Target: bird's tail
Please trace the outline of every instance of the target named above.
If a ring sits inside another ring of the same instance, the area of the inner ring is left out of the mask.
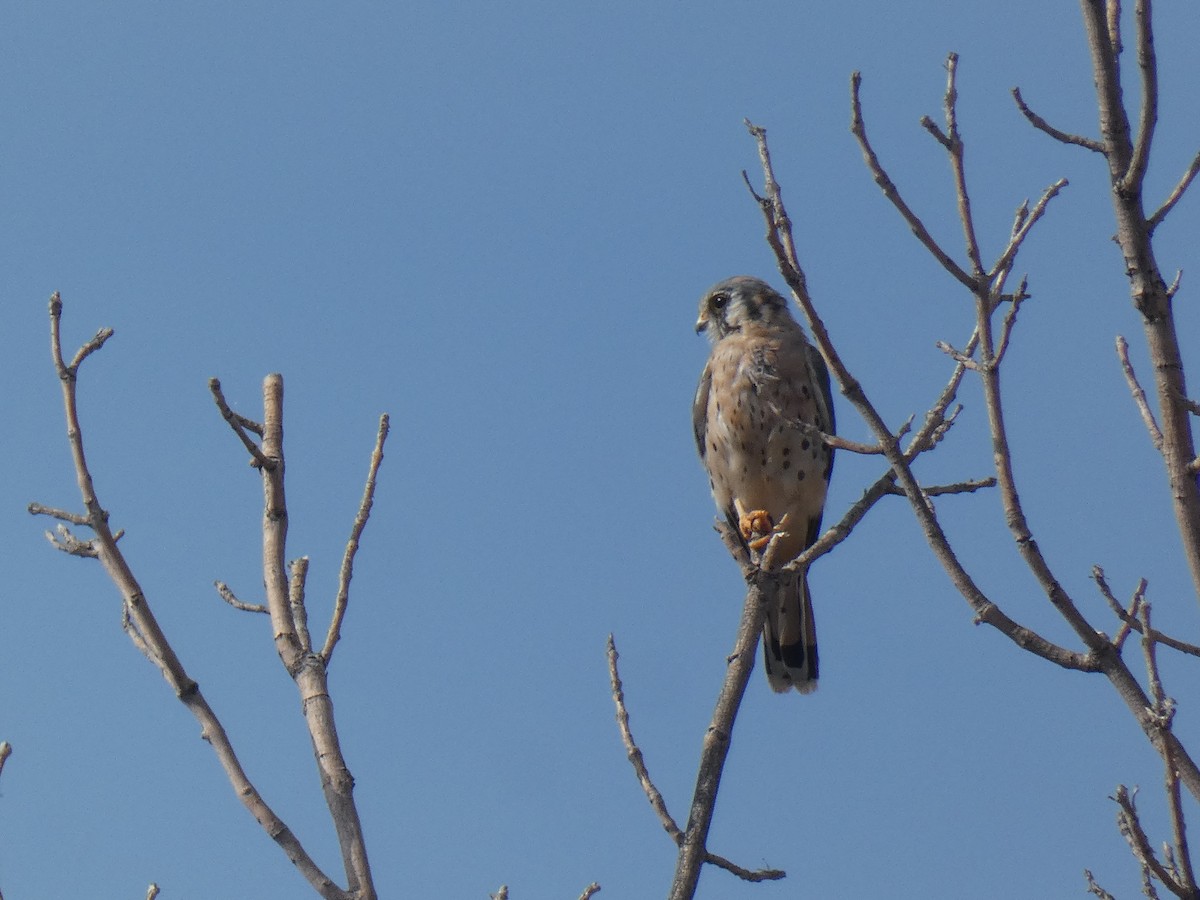
[[[771,687],[777,692],[785,692],[794,687],[803,695],[816,690],[818,681],[818,654],[814,616],[805,572],[798,575],[794,584],[785,587],[778,608],[769,609],[764,625],[763,642],[766,674]]]

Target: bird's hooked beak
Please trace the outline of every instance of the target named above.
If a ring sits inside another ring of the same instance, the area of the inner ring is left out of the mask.
[[[700,313],[700,315],[695,325],[695,332],[698,334],[705,332],[709,325],[709,317],[707,312]]]

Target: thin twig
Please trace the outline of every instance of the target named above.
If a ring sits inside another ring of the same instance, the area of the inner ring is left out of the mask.
[[[1121,334],[1116,337],[1116,350],[1125,378],[1153,445],[1158,452],[1163,453],[1163,436],[1150,407],[1145,393],[1138,380],[1129,357],[1129,344]]]
[[[1124,192],[1140,190],[1147,170],[1158,113],[1158,81],[1156,57],[1153,40],[1151,0],[1137,0],[1135,7],[1136,35],[1138,64],[1141,72],[1142,100],[1138,128],[1128,168],[1116,188]]]
[[[1186,896],[1195,897],[1196,885],[1187,836],[1186,820],[1183,809],[1179,774],[1173,760],[1174,754],[1170,745],[1166,745],[1164,754],[1165,784],[1173,837],[1173,845],[1174,869],[1186,891]]]
[[[378,471],[383,459],[383,448],[389,432],[389,416],[385,414],[381,416],[375,444],[372,454],[363,495],[352,528],[342,561],[334,610],[321,654],[328,666],[339,637],[348,602],[349,587],[353,572],[353,564],[362,534],[372,509]]]
[[[966,249],[975,281],[979,281],[984,275],[980,249],[974,225],[965,174],[965,148],[959,131],[957,119],[957,94],[956,79],[958,54],[951,52],[946,59],[947,83],[944,99],[944,108],[948,141],[945,145],[950,157],[955,184],[960,222],[963,228]]]
[[[974,371],[978,371],[978,366],[977,362],[965,353],[955,348],[947,342],[939,340],[935,342],[935,346],[941,351],[967,369]]]
[[[1056,140],[1066,144],[1079,146],[1097,153],[1104,153],[1103,143],[1095,139],[1062,131],[1051,125],[1043,118],[1026,105],[1019,88],[1013,88],[1011,92],[1020,111],[1033,126]]]
[[[904,452],[904,458],[911,462],[920,453],[933,449],[952,425],[962,407],[959,405],[953,413],[946,413],[956,396],[968,366],[960,362],[954,369],[942,393],[927,413],[923,426],[913,438]],[[975,328],[963,351],[963,355],[970,358],[977,348],[978,342],[978,328]]]
[[[936,496],[967,493],[973,493],[981,489],[994,487],[996,483],[995,477],[988,477],[980,479],[973,479],[950,484],[929,486],[921,488],[925,494],[931,497]],[[893,484],[885,492],[891,495],[905,496],[905,492]]]
[[[242,601],[238,598],[227,584],[218,580],[213,583],[220,597],[228,604],[233,607],[242,611],[265,614],[269,614],[268,608],[262,604],[253,604]]]
[[[1129,845],[1139,864],[1149,869],[1158,880],[1178,896],[1183,896],[1179,891],[1180,886],[1158,859],[1142,826],[1136,809],[1134,795],[1125,785],[1119,785],[1114,799],[1120,807],[1118,814],[1118,829]]]
[[[754,870],[747,869],[736,864],[721,856],[706,851],[704,862],[726,871],[744,881],[755,883],[770,881],[781,880],[786,877],[786,871],[770,868]]]
[[[85,359],[102,348],[107,341],[114,335],[114,330],[110,328],[101,328],[94,337],[79,348],[68,367],[72,373],[77,373],[79,367]]]
[[[95,540],[84,541],[76,538],[72,532],[60,523],[56,528],[54,533],[48,531],[42,532],[47,540],[57,549],[70,555],[86,558],[98,558],[98,549]]]
[[[1024,277],[1017,291],[1012,295],[1010,307],[1003,320],[1000,336],[998,340],[994,356],[994,364],[999,365],[1003,360],[1008,348],[1021,305],[1029,297],[1026,292],[1027,284]]]
[[[1144,635],[1144,626],[1139,616],[1141,605],[1144,600],[1147,584],[1146,579],[1140,579],[1135,589],[1128,608],[1122,608],[1108,584],[1103,569],[1098,566],[1093,566],[1092,575],[1103,597],[1122,624],[1121,628],[1118,632],[1118,638],[1128,629]],[[1187,655],[1200,657],[1200,646],[1177,639],[1157,630],[1153,630],[1150,636],[1156,644],[1160,644]],[[1121,642],[1114,638],[1113,644],[1120,650]]]
[[[1167,298],[1173,298],[1179,289],[1183,272],[1182,269],[1178,269],[1171,283],[1167,287],[1166,292]]]
[[[587,900],[597,893],[601,892],[601,887],[599,883],[593,882],[585,888],[583,892],[580,896],[579,900]]]
[[[616,711],[616,719],[627,754],[630,763],[633,767],[640,785],[666,832],[677,845],[683,840],[683,834],[666,807],[664,798],[653,782],[646,767],[643,754],[632,735],[623,690],[623,684],[618,673],[618,654],[613,636],[610,632],[607,643],[607,657],[612,695]]]
[[[1102,567],[1094,564],[1091,571],[1091,576],[1097,584],[1102,596],[1119,619],[1124,620],[1127,614],[1115,596],[1107,581],[1106,575]]]
[[[885,171],[868,139],[862,114],[860,95],[862,73],[855,71],[851,78],[852,118],[851,131],[858,141],[866,163],[879,187],[908,224],[913,233],[918,239],[952,276],[969,289],[975,290],[975,280],[945,252],[931,235],[921,220],[903,199],[894,183]]]
[[[122,629],[128,636],[136,649],[156,665],[162,666],[162,656],[157,653],[156,649],[149,644],[131,615],[131,605],[125,601],[122,605]]]
[[[1188,168],[1162,205],[1147,219],[1147,227],[1151,233],[1164,221],[1166,217],[1183,196],[1197,175],[1200,171],[1200,153],[1196,154]]]
[[[1024,276],[1018,289],[1013,295],[1004,294],[1003,287],[1011,273],[1013,263],[1015,259],[1015,253],[1008,261],[1006,265],[1001,266],[999,262],[994,266],[991,275],[991,294],[995,307],[1005,301],[1020,302],[1028,298],[1026,291],[1028,279]],[[1028,199],[1026,198],[1019,205],[1015,212],[1009,240],[1010,244],[1020,233],[1022,229],[1028,221],[1030,212]]]
[[[160,892],[160,888],[157,884],[152,882],[148,887],[147,891],[146,900],[155,900],[158,896]]]
[[[1002,290],[1002,285],[997,279],[998,274],[1005,274],[1009,271],[1020,248],[1032,229],[1044,215],[1048,205],[1068,184],[1067,179],[1061,178],[1045,189],[1032,210],[1012,235],[1005,249],[992,268],[988,275],[993,284],[993,291]]]
[[[628,714],[623,691],[623,685],[618,672],[618,654],[613,636],[610,632],[607,643],[607,656],[612,695],[616,711],[616,718],[629,761],[633,767],[642,789],[668,835],[677,846],[682,845],[684,836],[667,809],[665,801],[650,777],[641,751],[631,733]],[[725,858],[705,850],[704,861],[723,869],[746,881],[757,882],[783,879],[785,875],[784,871],[774,869],[750,870],[735,864]]]
[[[214,377],[209,379],[209,387],[220,412],[224,419],[241,441],[252,457],[252,466],[269,468],[275,464],[268,458],[260,447],[249,436],[246,432],[250,430],[261,436],[263,432],[263,426],[233,412],[229,406],[223,393],[219,379]]]
[[[1097,884],[1090,870],[1086,869],[1084,871],[1086,881],[1088,884],[1088,892],[1094,894],[1101,900],[1116,900],[1116,898]]]
[[[26,510],[31,514],[38,515],[46,515],[79,526],[85,526],[89,524],[89,518],[85,515],[78,514],[56,508],[44,506],[38,503],[29,503]]]
[[[1168,728],[1174,713],[1173,704],[1165,694],[1157,661],[1156,646],[1151,620],[1152,607],[1150,603],[1144,601],[1141,605],[1142,639],[1143,653],[1146,665],[1151,698],[1154,704],[1154,712],[1159,720],[1159,727]]]
[[[820,441],[830,448],[843,450],[861,455],[880,455],[884,454],[884,448],[878,443],[869,443],[853,441],[833,434],[825,433],[817,426],[796,418],[786,418],[778,407],[772,404],[770,407],[780,419],[780,426],[793,428],[804,434]],[[897,437],[906,433],[908,429],[908,424],[900,430]]]
[[[1164,742],[1161,751],[1165,772],[1165,785],[1175,846],[1165,848],[1172,880],[1160,879],[1179,897],[1191,897],[1195,895],[1195,884],[1186,834],[1186,825],[1182,808],[1179,773],[1175,764],[1175,751],[1172,743]],[[1171,732],[1175,709],[1175,702],[1165,694],[1155,651],[1157,643],[1152,625],[1150,604],[1142,602],[1141,607],[1141,620],[1143,627],[1142,643],[1148,679],[1154,703],[1153,714],[1163,732]],[[1177,882],[1183,891],[1176,887]]]

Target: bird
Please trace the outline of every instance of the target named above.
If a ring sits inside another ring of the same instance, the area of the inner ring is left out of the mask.
[[[696,443],[718,509],[750,549],[763,550],[773,538],[777,545],[770,555],[781,567],[817,541],[833,463],[833,450],[821,437],[836,433],[829,373],[823,358],[791,314],[786,300],[765,282],[752,276],[736,276],[715,284],[700,300],[696,332],[707,334],[712,350],[703,370],[693,405],[693,423]],[[806,569],[785,582],[778,606],[768,609],[762,632],[766,675],[771,688],[782,694],[794,688],[804,695],[816,690],[820,663]]]

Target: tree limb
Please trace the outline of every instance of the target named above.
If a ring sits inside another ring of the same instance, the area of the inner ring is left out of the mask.
[[[616,718],[629,761],[647,798],[667,833],[678,847],[683,845],[684,836],[667,809],[665,801],[650,777],[642,753],[631,733],[623,689],[617,666],[618,655],[613,635],[609,634],[607,645],[607,654],[612,694],[616,711]],[[754,882],[783,879],[786,875],[785,871],[772,869],[749,870],[735,864],[727,859],[706,850],[702,861],[726,870],[743,880]]]
[[[266,803],[246,774],[220,721],[204,697],[197,683],[189,676],[153,615],[148,600],[119,548],[108,524],[108,516],[99,503],[84,451],[83,434],[78,415],[76,388],[78,367],[89,355],[99,349],[112,333],[111,329],[103,329],[77,352],[70,365],[63,362],[60,331],[62,300],[56,292],[50,302],[52,359],[61,382],[68,439],[82,500],[87,511],[88,525],[96,535],[92,542],[97,557],[123,597],[123,616],[128,625],[127,630],[137,646],[158,668],[177,696],[201,724],[201,735],[212,747],[238,798],[293,862],[316,892],[328,900],[351,900],[320,868],[287,826]]]
[[[1065,144],[1079,146],[1097,153],[1103,153],[1104,148],[1101,142],[1092,138],[1066,132],[1051,126],[1048,122],[1027,106],[1021,94],[1020,89],[1014,87],[1011,92],[1014,99],[1020,111],[1033,126],[1053,138]]]
[[[326,666],[330,663],[335,645],[340,637],[340,631],[348,603],[350,581],[352,577],[354,559],[359,547],[359,542],[372,508],[378,472],[383,459],[383,447],[389,432],[389,418],[385,413],[380,420],[376,441],[370,462],[364,493],[359,506],[345,551],[339,575],[338,589],[334,610],[321,654]]]

